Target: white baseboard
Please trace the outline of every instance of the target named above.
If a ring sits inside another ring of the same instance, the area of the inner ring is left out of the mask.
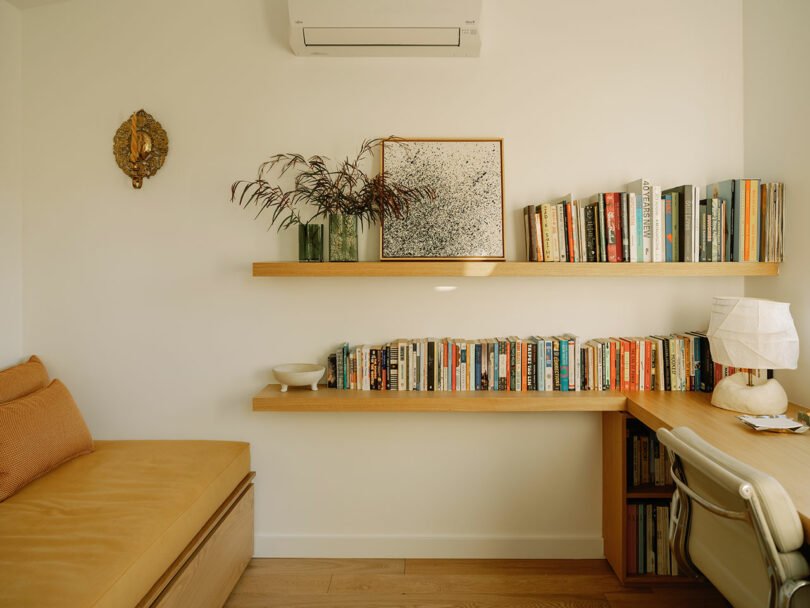
[[[394,536],[313,536],[255,535],[254,557],[317,558],[460,558],[499,559],[575,559],[604,558],[603,538],[599,536],[586,536],[490,537],[440,536],[436,537]]]

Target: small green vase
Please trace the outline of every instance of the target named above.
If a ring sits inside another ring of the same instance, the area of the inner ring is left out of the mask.
[[[299,253],[299,262],[323,262],[323,224],[299,224],[298,229]]]
[[[358,258],[358,225],[357,216],[341,214],[329,214],[329,257],[330,261],[339,262],[357,262]]]

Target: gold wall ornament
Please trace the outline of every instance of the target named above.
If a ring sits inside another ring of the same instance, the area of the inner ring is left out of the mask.
[[[113,151],[118,165],[131,179],[133,187],[139,190],[142,186],[144,177],[148,178],[155,174],[162,166],[168,151],[168,137],[161,124],[141,108],[120,125],[114,137]]]

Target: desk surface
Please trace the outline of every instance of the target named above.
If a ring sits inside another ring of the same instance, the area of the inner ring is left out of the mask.
[[[711,395],[707,393],[649,391],[645,392],[628,392],[626,411],[650,428],[688,426],[704,439],[735,458],[776,478],[784,487],[793,500],[802,521],[806,541],[810,544],[810,481],[808,474],[810,459],[810,432],[803,434],[758,432],[745,426],[734,417],[740,414],[710,406]],[[795,418],[798,407],[791,403],[787,414]]]

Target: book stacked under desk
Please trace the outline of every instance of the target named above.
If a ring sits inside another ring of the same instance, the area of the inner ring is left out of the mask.
[[[398,339],[379,345],[350,346],[348,342],[328,356],[327,385],[331,388],[355,390],[432,391],[522,391],[639,390],[712,391],[716,380],[740,370],[715,364],[712,360],[708,340],[703,332],[685,332],[680,334],[584,340],[571,334],[521,339],[515,336],[473,340],[448,338]],[[765,376],[765,370],[757,370],[756,376]]]
[[[627,428],[628,499],[627,510],[627,575],[649,574],[666,575],[678,575],[677,565],[669,547],[668,534],[670,511],[669,501],[674,488],[670,472],[670,462],[666,451],[657,439],[654,432],[636,421],[629,421]]]
[[[528,261],[554,262],[781,262],[784,215],[784,185],[780,183],[765,183],[757,179],[731,179],[707,185],[704,199],[700,198],[700,187],[685,185],[663,190],[646,178],[627,184],[625,192],[600,192],[587,199],[572,199],[571,195],[538,205],[529,205],[524,208],[524,234]]]

